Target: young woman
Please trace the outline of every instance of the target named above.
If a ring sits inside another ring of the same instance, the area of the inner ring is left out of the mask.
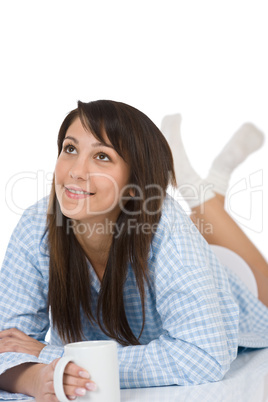
[[[121,387],[138,387],[198,384],[222,379],[237,355],[238,347],[268,347],[268,308],[253,296],[234,274],[221,265],[208,244],[182,209],[165,191],[169,184],[176,185],[171,151],[163,135],[147,116],[131,106],[113,101],[96,101],[88,103],[78,102],[78,108],[67,115],[59,131],[58,142],[59,152],[50,199],[43,199],[25,211],[10,240],[0,276],[0,386],[2,399],[22,398],[22,394],[34,396],[37,401],[56,401],[53,384],[53,374],[57,359],[62,355],[64,343],[80,340],[115,339],[118,345]],[[64,380],[65,392],[71,399],[95,390],[96,386],[83,368],[71,363],[66,368]],[[51,339],[48,345],[45,341],[46,333],[51,326]]]

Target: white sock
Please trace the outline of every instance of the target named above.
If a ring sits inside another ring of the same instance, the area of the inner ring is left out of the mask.
[[[214,160],[208,174],[206,181],[209,183],[213,184],[213,190],[217,193],[224,195],[226,194],[230,177],[234,169],[240,164],[252,153],[261,147],[264,141],[264,135],[257,127],[250,123],[246,123],[240,127],[231,138],[220,153]]]
[[[180,131],[181,121],[181,117],[178,113],[174,115],[169,115],[164,117],[161,124],[161,131],[165,136],[170,146],[173,155],[175,172],[179,191],[185,200],[191,208],[195,207],[207,201],[215,196],[215,194],[211,189],[212,186],[201,178],[193,168],[189,160],[183,145]]]

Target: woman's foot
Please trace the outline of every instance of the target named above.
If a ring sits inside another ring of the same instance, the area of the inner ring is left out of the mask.
[[[179,191],[185,200],[191,208],[195,207],[215,196],[214,192],[210,188],[211,186],[202,179],[193,168],[186,153],[181,137],[181,118],[180,114],[171,115],[165,116],[162,121],[161,128],[162,133],[164,134],[170,146],[173,155],[175,172]]]
[[[235,168],[239,165],[252,153],[259,149],[263,144],[265,139],[264,135],[256,126],[251,123],[245,123],[235,133],[219,154],[214,160],[211,167],[208,175],[206,181],[213,184],[213,190],[217,193],[224,195],[226,194],[230,177]]]

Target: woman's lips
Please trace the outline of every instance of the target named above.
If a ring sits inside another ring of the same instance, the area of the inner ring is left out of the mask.
[[[65,192],[68,197],[72,199],[80,199],[89,197],[94,195],[94,193],[87,192],[82,190],[75,189],[70,187],[65,187]]]

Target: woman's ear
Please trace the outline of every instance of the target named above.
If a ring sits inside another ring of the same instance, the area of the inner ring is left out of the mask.
[[[135,195],[134,191],[132,190],[134,189],[130,189],[129,191],[129,195],[132,197],[136,196]]]

